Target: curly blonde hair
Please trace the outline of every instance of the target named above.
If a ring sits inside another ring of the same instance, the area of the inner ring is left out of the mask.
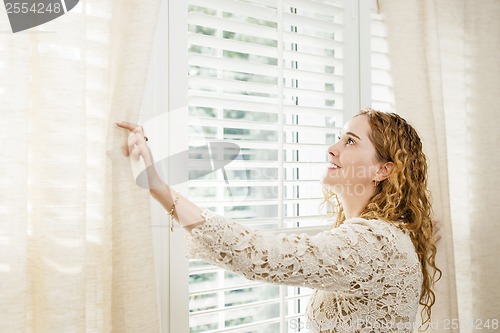
[[[423,278],[422,291],[419,302],[423,307],[421,314],[422,320],[422,326],[430,322],[431,309],[435,302],[434,284],[441,278],[442,272],[436,265],[436,249],[433,226],[431,215],[430,193],[427,189],[427,160],[422,148],[421,140],[415,129],[397,114],[380,112],[372,109],[364,109],[356,116],[363,115],[368,117],[371,130],[369,137],[375,148],[378,161],[383,162],[390,162],[394,164],[390,176],[377,184],[374,195],[360,215],[361,218],[385,220],[409,231],[422,267]],[[343,223],[345,219],[343,210],[335,194],[325,189],[325,202],[332,207],[337,207],[337,216],[335,227]],[[336,199],[335,203],[331,202],[332,198]]]

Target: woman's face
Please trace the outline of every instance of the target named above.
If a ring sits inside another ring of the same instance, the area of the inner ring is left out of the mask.
[[[374,188],[373,180],[377,180],[377,172],[383,163],[377,161],[375,148],[369,138],[370,128],[368,117],[364,115],[360,115],[353,118],[347,123],[342,130],[339,141],[333,145],[329,147],[328,151],[330,163],[323,179],[322,183],[331,190],[338,195],[358,195],[367,194],[365,191],[373,192]]]

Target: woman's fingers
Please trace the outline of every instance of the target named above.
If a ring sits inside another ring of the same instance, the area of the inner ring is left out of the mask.
[[[440,224],[439,220],[435,219],[433,219],[432,222],[433,228],[434,240],[436,243],[442,238],[440,234],[439,233],[440,228]]]
[[[143,129],[141,125],[129,122],[124,121],[115,123],[119,127],[130,131],[130,134],[127,140],[127,142],[123,147],[122,145],[122,150],[125,156],[128,156],[132,154],[135,147],[141,145],[145,145],[145,138]],[[144,152],[144,149],[139,149],[138,152]]]
[[[132,131],[138,127],[139,127],[139,125],[134,123],[123,121],[119,122],[117,122],[116,125],[121,128],[128,129],[126,130]]]
[[[138,160],[142,154],[142,150],[140,146],[139,145],[135,145],[130,151],[130,155],[133,159]]]
[[[129,135],[128,140],[128,144],[129,148],[133,148],[134,145],[141,145],[146,143],[142,128],[138,127],[132,131]]]
[[[131,132],[128,138],[128,148],[130,153],[133,157],[137,157],[137,154],[139,154],[141,150],[141,145],[145,144],[143,138],[142,140],[140,134],[138,133]]]
[[[163,188],[165,185],[155,170],[153,162],[153,157],[146,142],[147,140],[144,135],[143,127],[137,124],[128,122],[117,122],[116,126],[127,130],[130,132],[122,148],[124,154],[130,157],[132,169],[135,177],[137,177],[137,172],[143,172],[142,168],[146,168],[148,180],[148,185],[150,189],[157,188]],[[142,156],[144,164],[141,168],[141,170],[137,169],[138,164],[132,161],[139,161]]]
[[[152,164],[152,159],[144,136],[142,127],[138,126],[129,134],[127,145],[127,148],[130,156],[136,160],[139,160],[140,156],[142,156],[147,167]]]

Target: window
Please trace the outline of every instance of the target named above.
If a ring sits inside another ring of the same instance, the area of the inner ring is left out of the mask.
[[[371,77],[370,59],[363,65],[359,46],[367,40],[369,52],[370,28],[365,32],[360,29],[360,19],[370,23],[370,16],[362,17],[360,8],[370,4],[363,1],[331,0],[187,0],[168,4],[167,24],[161,22],[151,77],[156,77],[157,88],[148,91],[169,91],[169,99],[174,101],[185,84],[187,108],[169,124],[170,132],[186,127],[185,139],[182,135],[170,136],[169,145],[182,146],[190,151],[187,172],[190,180],[182,189],[195,203],[255,228],[276,232],[315,232],[332,224],[320,208],[323,198],[319,181],[327,161],[326,148],[333,143],[345,121],[361,107],[361,100],[370,100],[371,88],[362,92],[360,77]],[[185,265],[178,250],[180,243],[170,247],[171,258],[164,257],[169,248],[164,242],[179,242],[164,229],[164,233],[157,241],[157,246],[163,331],[175,331],[208,332],[307,332],[304,313],[311,290],[305,288],[278,286],[253,282],[199,260],[191,260]],[[166,56],[170,65],[163,73],[171,78],[167,84],[157,77]],[[187,60],[180,41],[184,36],[180,27],[186,28]],[[188,75],[183,77],[182,61],[186,61]],[[156,109],[175,108],[169,100],[170,106],[158,105]],[[164,291],[164,284],[170,285],[170,293]],[[189,274],[189,285],[181,285]],[[169,39],[168,48],[160,44]],[[168,30],[168,38],[161,34]],[[155,99],[164,98],[159,93]],[[369,73],[362,72],[367,67]]]
[[[219,1],[188,0],[189,46],[189,144],[192,149],[215,142],[234,143],[239,149],[239,156],[221,170],[210,173],[194,168],[190,171],[189,194],[194,201],[219,213],[259,229],[282,230],[313,227],[326,222],[319,209],[322,200],[322,190],[318,180],[326,161],[326,150],[334,141],[343,122],[345,33],[343,2],[338,0],[322,1],[223,0]],[[190,264],[190,332],[267,332],[292,331],[291,327],[304,323],[304,311],[311,291],[306,288],[282,287],[257,283],[194,259]],[[207,154],[194,154],[193,159],[205,159]],[[226,150],[224,158],[236,155]]]

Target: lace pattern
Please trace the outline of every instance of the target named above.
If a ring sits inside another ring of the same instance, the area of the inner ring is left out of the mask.
[[[278,234],[256,231],[204,209],[202,214],[207,222],[194,228],[188,238],[188,257],[199,258],[242,275],[251,280],[258,280],[276,284],[303,286],[315,289],[310,299],[307,311],[309,332],[412,332],[421,290],[422,278],[421,267],[409,234],[386,222],[356,218],[347,220],[339,227],[310,236],[306,234]]]

